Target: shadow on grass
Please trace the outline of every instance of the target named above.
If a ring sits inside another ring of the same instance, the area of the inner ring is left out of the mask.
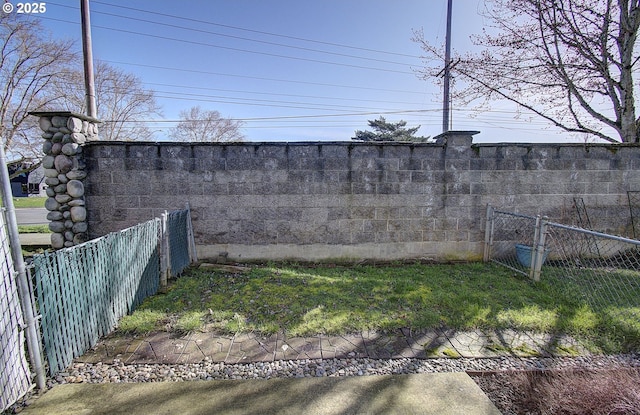
[[[167,293],[148,298],[139,309],[159,311],[165,318],[156,324],[165,324],[187,313],[200,313],[204,329],[228,332],[259,331],[266,334],[284,332],[291,336],[305,336],[317,334],[342,334],[366,330],[387,331],[408,328],[417,330],[443,328],[462,331],[478,329],[497,330],[509,329],[570,335],[584,343],[591,351],[613,353],[637,350],[640,345],[640,325],[636,308],[608,303],[596,306],[586,303],[583,297],[551,280],[535,283],[513,274],[508,270],[492,264],[473,263],[469,264],[376,266],[304,266],[293,264],[282,264],[253,267],[250,272],[233,274],[194,269],[173,283]]]

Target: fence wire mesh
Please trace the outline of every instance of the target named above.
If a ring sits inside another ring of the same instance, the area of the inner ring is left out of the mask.
[[[493,215],[489,219],[487,223],[487,227],[490,234],[487,247],[489,250],[489,259],[494,262],[498,263],[524,275],[529,275],[529,268],[527,260],[522,252],[531,252],[529,247],[533,246],[537,218],[532,216],[495,210],[493,210]],[[524,258],[524,264],[521,258]],[[517,260],[520,256],[521,260]]]
[[[600,312],[622,311],[640,319],[640,241],[560,224],[530,216],[490,209],[487,218],[486,259],[499,263],[523,274],[532,276],[535,272],[534,255],[537,249],[542,259],[539,269],[540,278],[548,282],[571,297],[578,299],[591,306],[592,310]]]
[[[568,294],[580,298],[597,310],[604,310],[610,307],[623,307],[640,318],[640,241],[633,240],[553,223],[546,223],[545,249],[549,252],[547,261],[543,264],[542,275],[567,290]]]
[[[628,191],[627,194],[630,213],[633,236],[634,239],[640,239],[640,191]]]
[[[144,298],[157,292],[159,281],[159,251],[160,219],[155,219],[74,247],[34,256],[34,275],[45,351],[49,365],[49,373],[53,375],[68,366],[75,359],[97,343],[98,338],[111,332],[116,325],[119,318],[132,311]]]
[[[31,380],[29,368],[25,352],[24,323],[16,285],[14,268],[10,250],[10,246],[3,209],[0,215],[0,354],[0,411],[3,411],[20,399],[31,387]]]

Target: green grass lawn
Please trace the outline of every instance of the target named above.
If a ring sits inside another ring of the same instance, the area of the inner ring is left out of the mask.
[[[637,350],[640,346],[640,309],[608,304],[595,308],[543,281],[536,283],[515,275],[507,269],[492,264],[472,263],[466,264],[375,266],[304,266],[285,264],[254,266],[249,272],[233,274],[200,269],[192,269],[172,284],[166,293],[148,298],[134,314],[121,319],[119,331],[124,332],[144,332],[163,329],[180,331],[215,330],[226,332],[258,331],[266,334],[283,331],[290,335],[335,334],[372,330],[448,328],[462,330],[479,328],[492,329],[511,329],[570,334],[595,351],[614,352]]]
[[[19,198],[13,198],[14,207],[17,209],[20,208],[44,208],[44,205],[47,198],[45,197],[21,197]]]
[[[49,229],[48,225],[18,225],[18,232],[21,233],[51,233],[50,229]]]

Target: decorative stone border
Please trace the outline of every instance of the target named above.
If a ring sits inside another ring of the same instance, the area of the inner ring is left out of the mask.
[[[45,207],[48,211],[49,229],[53,232],[51,236],[51,244],[54,249],[72,246],[86,241],[88,227],[84,193],[84,180],[86,175],[82,144],[89,140],[96,140],[98,135],[97,125],[100,121],[86,116],[68,112],[35,112],[30,114],[39,117],[39,125],[43,132],[42,137],[45,141],[42,148],[45,155],[42,162],[44,168],[45,182],[48,186],[46,190],[48,198],[45,203]]]

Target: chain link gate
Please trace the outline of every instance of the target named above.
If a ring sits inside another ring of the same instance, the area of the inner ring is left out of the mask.
[[[581,298],[597,310],[604,310],[611,305],[621,306],[640,318],[640,241],[623,237],[551,222],[543,218],[498,210],[488,206],[485,239],[484,260],[495,262],[538,281],[542,278],[567,292],[568,295]]]

